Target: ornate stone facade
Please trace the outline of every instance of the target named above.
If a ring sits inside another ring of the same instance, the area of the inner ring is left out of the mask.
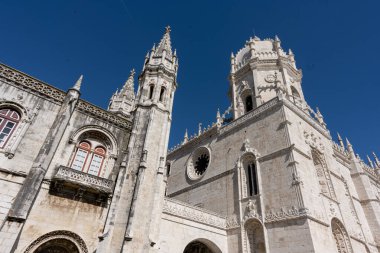
[[[121,89],[113,94],[107,111],[79,98],[82,76],[67,93],[0,63],[0,189],[0,252],[53,252],[88,253],[123,252],[192,253],[197,252],[220,253],[285,253],[328,252],[345,253],[380,252],[380,160],[376,157],[367,164],[357,155],[349,141],[345,145],[341,137],[335,143],[320,111],[312,109],[306,102],[301,85],[302,73],[296,66],[293,51],[283,51],[279,38],[261,40],[257,37],[250,38],[242,49],[231,56],[230,89],[231,106],[222,114],[217,112],[216,122],[205,128],[199,125],[198,133],[189,137],[186,131],[184,140],[168,152],[167,147],[171,124],[171,115],[177,83],[178,60],[176,52],[172,50],[169,26],[158,44],[147,54],[138,81],[138,91],[134,91],[134,69]]]

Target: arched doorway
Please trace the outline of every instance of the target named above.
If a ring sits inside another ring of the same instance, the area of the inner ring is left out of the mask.
[[[33,253],[79,253],[79,250],[75,244],[69,240],[65,239],[57,238],[59,239],[53,239],[46,242],[38,247]]]
[[[332,218],[331,226],[333,234],[336,244],[337,248],[339,253],[351,253],[353,252],[350,240],[347,232],[343,225],[338,219],[334,218],[333,220]]]
[[[63,230],[59,230],[57,231],[53,231],[41,236],[31,243],[26,249],[23,253],[88,253],[88,250],[82,238],[76,234],[72,232]]]
[[[222,251],[212,242],[206,239],[198,239],[189,243],[185,248],[183,252],[184,253],[222,253]]]
[[[198,241],[194,241],[187,245],[184,251],[184,253],[214,253],[204,244]]]

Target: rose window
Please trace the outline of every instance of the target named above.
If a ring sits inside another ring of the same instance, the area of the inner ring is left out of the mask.
[[[196,180],[201,178],[203,176],[207,169],[209,165],[210,161],[210,151],[205,147],[201,147],[196,150],[193,153],[189,159],[187,165],[187,173],[188,177],[192,180]]]

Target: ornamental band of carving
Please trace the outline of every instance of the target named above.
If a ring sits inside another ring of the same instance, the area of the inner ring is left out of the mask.
[[[21,72],[17,71],[2,64],[0,64],[0,76],[10,81],[14,82],[14,84],[19,85],[26,89],[31,90],[49,98],[57,102],[62,103],[66,96],[66,92],[51,86],[27,75]],[[101,119],[114,124],[120,126],[124,128],[131,128],[131,122],[110,112],[106,111],[83,100],[79,100],[78,109],[91,114]]]

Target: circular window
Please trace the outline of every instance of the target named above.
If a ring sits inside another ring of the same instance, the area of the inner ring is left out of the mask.
[[[202,177],[207,169],[209,165],[210,161],[210,151],[205,147],[200,147],[202,148],[198,148],[195,152],[194,151],[191,158],[189,159],[187,167],[187,174],[190,179],[195,180],[196,180]]]

